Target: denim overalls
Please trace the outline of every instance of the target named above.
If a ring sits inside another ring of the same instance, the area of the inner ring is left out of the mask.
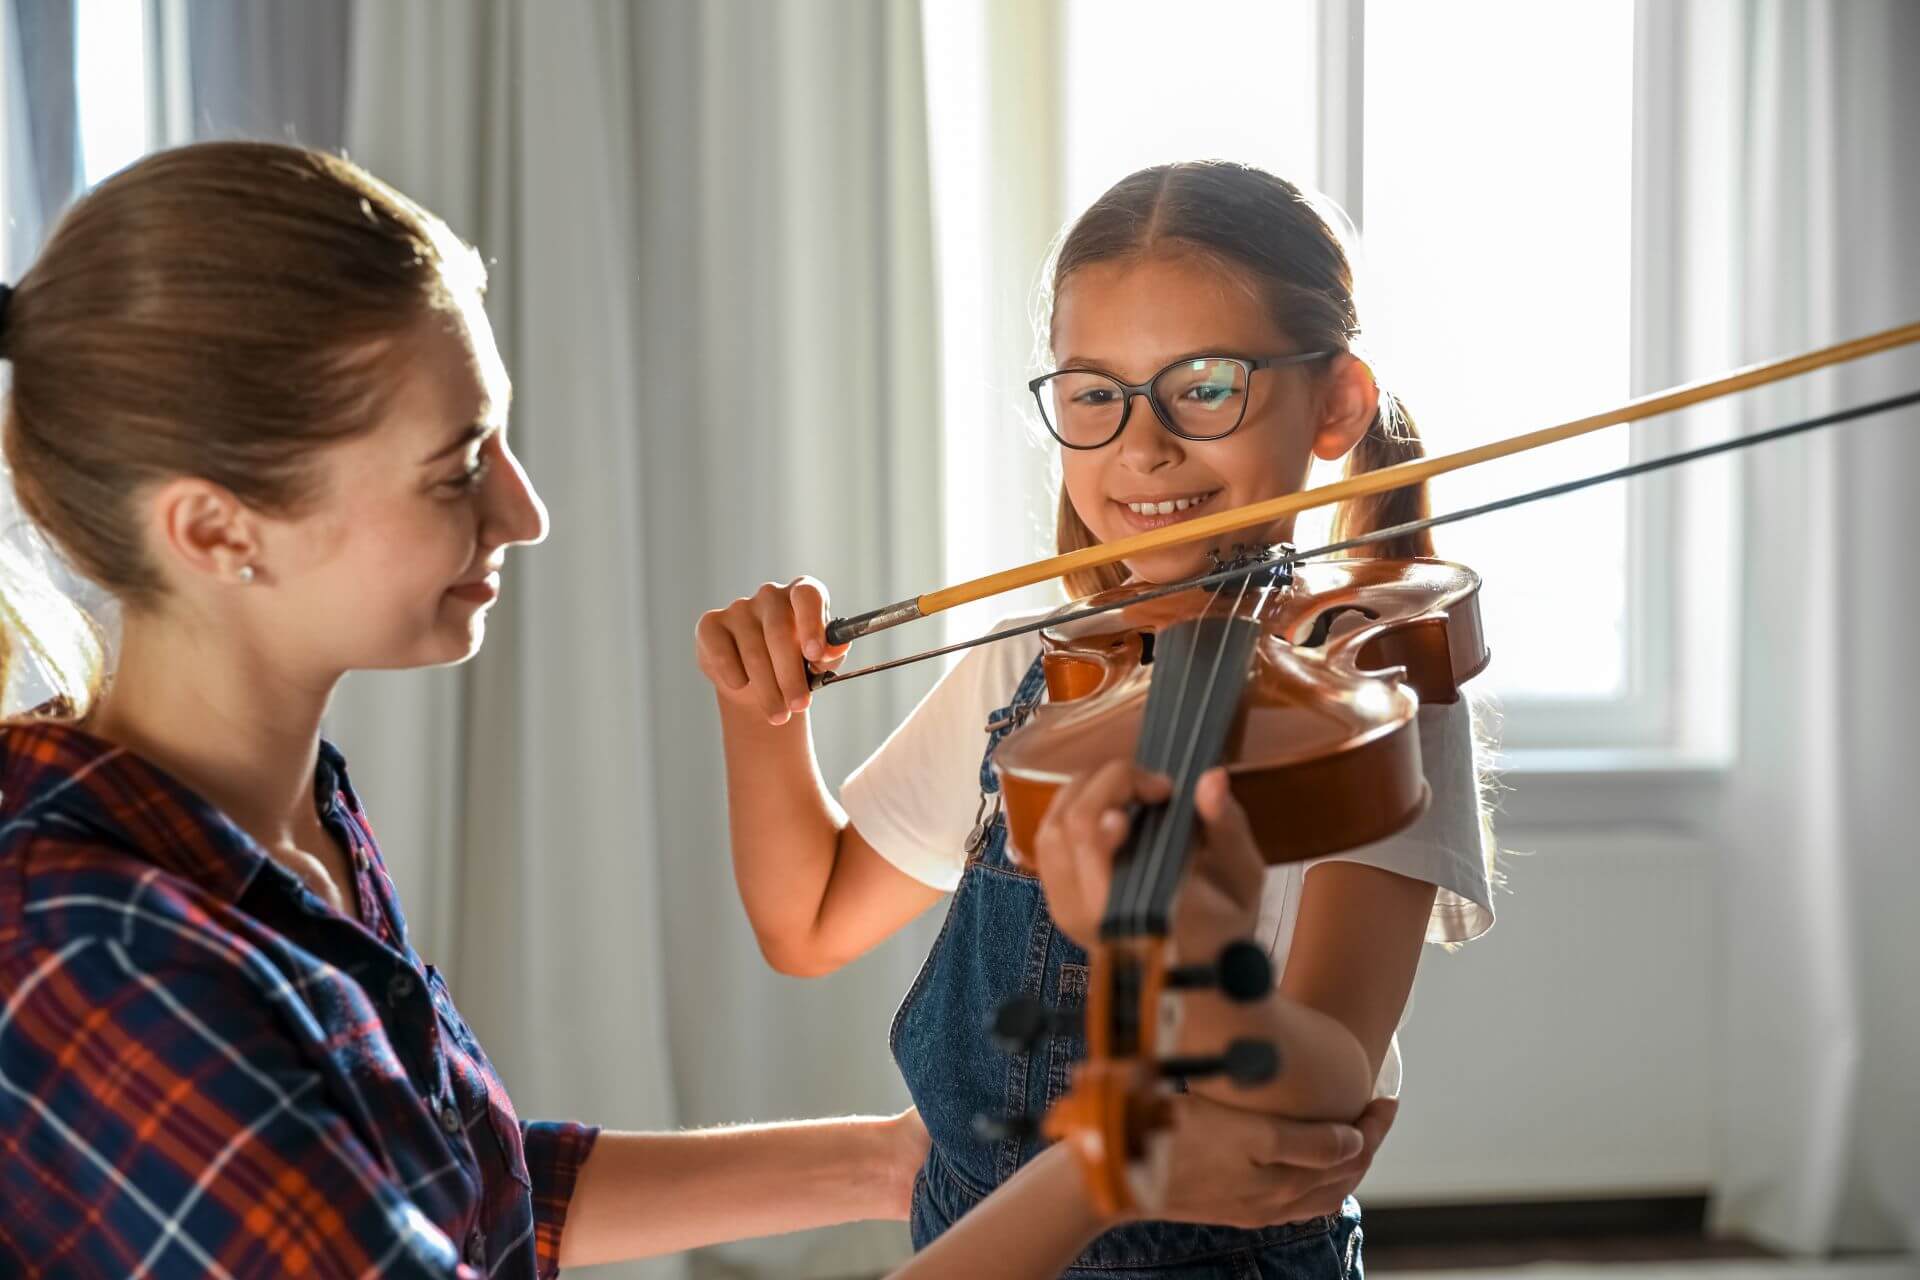
[[[1006,857],[1007,831],[990,762],[995,747],[1040,700],[1045,688],[1041,661],[1034,661],[1009,706],[991,716],[981,772],[984,823],[970,839],[969,861],[938,939],[893,1020],[889,1044],[933,1142],[914,1187],[910,1224],[915,1249],[923,1248],[1037,1152],[1037,1140],[1011,1137],[988,1141],[973,1131],[975,1115],[1041,1114],[1068,1089],[1072,1065],[1085,1053],[1081,1037],[1055,1037],[1028,1051],[1005,1053],[986,1034],[990,1019],[1004,999],[1024,992],[1055,1008],[1083,1006],[1088,975],[1086,953],[1057,930],[1045,906],[1040,882]],[[1257,1230],[1163,1222],[1130,1223],[1100,1236],[1065,1274],[1073,1280],[1300,1280],[1362,1276],[1359,1207],[1350,1197],[1339,1215]]]

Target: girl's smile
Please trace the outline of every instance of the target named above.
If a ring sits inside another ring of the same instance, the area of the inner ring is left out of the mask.
[[[1215,489],[1158,495],[1150,493],[1113,498],[1108,501],[1120,510],[1121,518],[1138,531],[1156,529],[1184,521],[1200,514],[1222,490]]]

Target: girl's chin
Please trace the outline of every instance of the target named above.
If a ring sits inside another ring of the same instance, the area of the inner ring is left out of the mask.
[[[1130,582],[1144,584],[1161,584],[1175,582],[1199,576],[1215,567],[1205,549],[1179,548],[1129,560],[1127,566]]]

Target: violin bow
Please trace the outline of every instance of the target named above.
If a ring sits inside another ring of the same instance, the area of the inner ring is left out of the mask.
[[[1835,365],[1920,342],[1920,321],[1764,363],[1633,399],[1619,407],[1437,457],[1416,459],[1303,491],[1215,513],[984,576],[828,623],[827,639],[834,646],[971,602],[1082,570],[1097,568],[1152,551],[1268,524],[1299,512],[1423,482],[1430,478],[1581,436],[1606,427],[1647,419]],[[1284,560],[1293,563],[1332,554],[1417,531],[1898,408],[1920,401],[1920,391],[1654,459],[1454,512],[1445,513],[1304,552],[1286,552]],[[1106,611],[1093,607],[843,673],[818,673],[811,683],[820,687]],[[1244,566],[1165,585],[1147,597],[1223,582],[1253,570]]]

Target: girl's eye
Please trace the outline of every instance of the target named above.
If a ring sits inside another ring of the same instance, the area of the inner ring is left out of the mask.
[[[1113,392],[1107,388],[1089,388],[1078,393],[1073,398],[1076,403],[1091,405],[1104,405],[1110,403],[1114,397]]]
[[[1190,388],[1182,396],[1208,408],[1216,407],[1238,393],[1232,386],[1203,383]]]

